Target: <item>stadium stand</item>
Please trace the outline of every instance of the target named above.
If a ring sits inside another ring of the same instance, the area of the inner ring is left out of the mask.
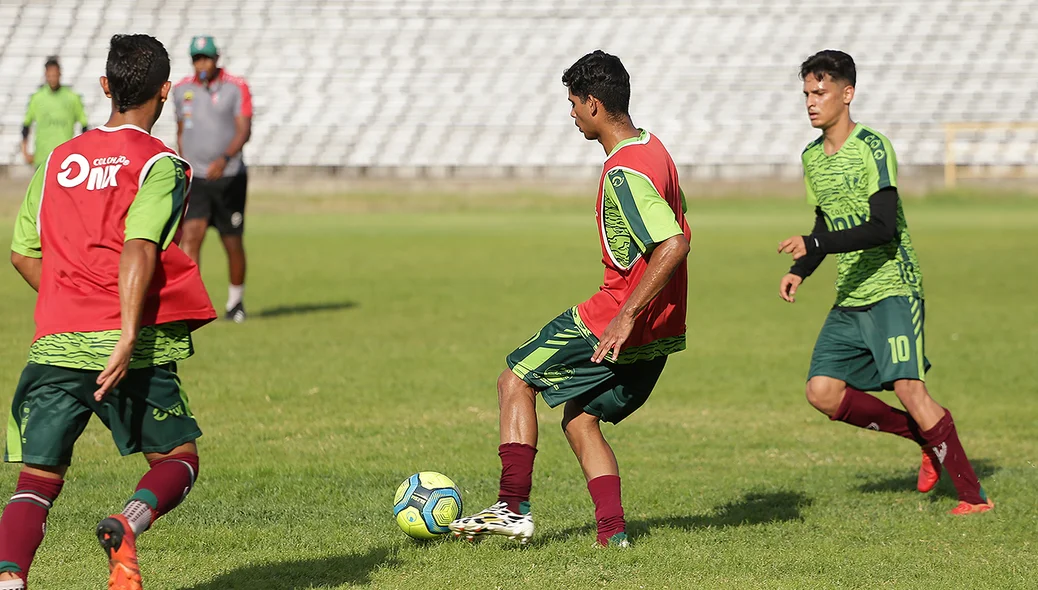
[[[803,113],[797,67],[807,55],[821,48],[843,48],[858,59],[859,81],[854,116],[891,136],[903,164],[942,164],[944,156],[944,121],[1031,121],[1038,103],[1038,71],[1033,67],[1038,47],[1038,1],[1026,0],[586,0],[580,3],[539,0],[3,0],[0,9],[0,165],[18,162],[21,123],[27,98],[41,82],[45,55],[61,56],[65,81],[83,94],[92,125],[104,121],[107,106],[95,80],[103,71],[108,37],[117,32],[145,32],[160,37],[172,54],[174,81],[191,71],[187,47],[192,34],[215,34],[227,69],[248,79],[255,101],[254,136],[245,153],[251,166],[356,166],[369,169],[534,169],[593,166],[601,159],[575,135],[560,79],[562,70],[589,49],[602,48],[623,58],[632,74],[634,121],[660,135],[680,164],[764,171],[777,167],[796,168],[801,147],[814,136]],[[959,157],[966,164],[1036,164],[1038,131],[988,134]],[[171,111],[163,115],[155,134],[173,144],[174,122]]]

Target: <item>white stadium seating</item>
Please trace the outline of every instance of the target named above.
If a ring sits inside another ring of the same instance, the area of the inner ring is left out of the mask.
[[[940,164],[944,156],[943,123],[957,121],[1031,121],[1038,105],[1038,1],[1026,0],[357,0],[1,0],[0,17],[0,165],[19,162],[20,128],[27,98],[41,82],[46,55],[60,55],[65,81],[83,95],[92,126],[106,120],[108,105],[96,81],[104,69],[108,38],[118,32],[144,32],[162,39],[172,56],[174,81],[192,71],[187,47],[193,34],[214,34],[228,71],[246,77],[255,98],[254,135],[245,152],[249,165],[461,169],[491,167],[508,169],[595,165],[602,155],[583,143],[570,121],[561,71],[585,52],[599,48],[621,56],[632,75],[632,112],[635,122],[662,137],[679,164],[703,166],[751,165],[758,167],[796,165],[801,148],[815,135],[804,115],[797,72],[800,61],[819,48],[841,48],[855,56],[860,71],[854,116],[889,135],[903,164]],[[989,135],[961,158],[964,163],[1036,164],[1038,132]],[[154,132],[172,145],[175,126],[172,112],[166,112]]]

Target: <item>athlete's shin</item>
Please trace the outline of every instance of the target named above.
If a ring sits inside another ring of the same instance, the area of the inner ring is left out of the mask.
[[[971,504],[983,504],[987,502],[987,498],[959,440],[951,412],[947,411],[934,427],[922,433],[926,443],[932,450],[951,478],[958,494],[959,500]]]
[[[23,580],[27,578],[32,561],[44,537],[49,510],[62,489],[64,480],[23,472],[19,476],[15,491],[0,518],[0,572],[13,572],[20,576]]]
[[[605,475],[589,480],[587,486],[595,506],[595,514],[597,529],[597,541],[600,545],[607,546],[611,537],[618,533],[625,532],[626,525],[621,500],[621,481],[619,475]]]
[[[893,434],[910,439],[921,445],[925,444],[920,427],[908,413],[887,404],[878,398],[869,394],[848,386],[838,410],[830,419],[840,421],[859,427]]]
[[[183,501],[194,485],[199,469],[199,459],[197,453],[180,453],[159,458],[150,462],[151,468],[141,479],[135,493],[127,503],[122,514],[126,517],[137,536],[147,529],[155,519],[171,511]]]

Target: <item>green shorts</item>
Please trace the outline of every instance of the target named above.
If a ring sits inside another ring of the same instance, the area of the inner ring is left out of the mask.
[[[84,430],[92,415],[96,414],[110,431],[121,454],[165,452],[201,436],[176,372],[176,363],[130,370],[122,382],[100,402],[93,400],[98,372],[29,363],[23,371],[13,399],[7,434],[5,461],[50,466],[67,465],[71,463],[74,444]]]
[[[574,399],[582,405],[584,411],[610,423],[618,423],[644,404],[662,373],[667,357],[661,356],[628,364],[618,364],[606,361],[596,364],[590,360],[599,340],[584,326],[574,308],[563,313],[549,323],[527,342],[508,355],[506,362],[514,374],[537,390],[551,408]]]
[[[930,365],[924,354],[924,301],[918,298],[898,296],[886,298],[865,310],[831,310],[820,332],[813,353],[808,377],[825,376],[842,380],[852,387],[865,391],[893,390],[893,382],[903,379],[924,380]]]

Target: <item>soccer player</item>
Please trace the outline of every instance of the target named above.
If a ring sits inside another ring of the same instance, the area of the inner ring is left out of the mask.
[[[22,152],[26,163],[39,167],[44,163],[52,150],[75,136],[75,125],[78,121],[84,133],[89,128],[81,97],[70,88],[61,84],[61,69],[57,57],[51,55],[45,63],[45,83],[30,98],[22,129]],[[29,140],[30,130],[35,122],[36,127],[34,153],[29,153]]]
[[[508,368],[498,378],[501,471],[499,501],[488,509],[450,524],[455,536],[502,535],[525,542],[534,534],[530,497],[538,431],[535,402],[540,395],[551,408],[564,404],[562,427],[584,473],[595,508],[598,545],[627,547],[628,542],[621,498],[621,484],[616,457],[600,430],[600,421],[618,423],[645,403],[663,370],[668,355],[685,349],[685,322],[690,229],[684,217],[685,204],[674,162],[660,140],[646,131],[635,127],[629,114],[630,77],[618,57],[597,50],[581,58],[562,74],[575,124],[587,140],[599,141],[607,155],[600,181],[596,214],[605,272],[603,286],[589,300],[562,313],[507,357]]]
[[[0,590],[24,589],[32,560],[43,539],[47,514],[61,491],[75,443],[94,413],[105,423],[122,455],[142,452],[150,465],[122,512],[99,521],[96,533],[109,559],[111,590],[141,589],[135,539],[157,519],[177,506],[191,489],[199,472],[195,439],[201,435],[177,375],[177,363],[193,354],[191,331],[216,318],[196,264],[174,244],[191,178],[190,166],[150,134],[170,90],[168,54],[159,41],[146,35],[113,36],[101,85],[113,106],[107,123],[57,147],[34,175],[16,221],[10,260],[38,295],[35,313],[36,331],[29,358],[14,395],[7,435],[6,462],[24,463],[15,490],[0,519]]]
[[[924,300],[922,275],[897,190],[897,160],[890,142],[882,134],[851,119],[849,107],[855,95],[856,69],[852,57],[840,51],[825,50],[811,56],[801,66],[800,72],[809,120],[823,134],[807,146],[802,155],[808,203],[815,205],[815,226],[809,235],[792,237],[780,243],[779,252],[791,254],[795,262],[780,283],[780,297],[793,304],[798,287],[818,267],[827,254],[836,254],[838,269],[836,302],[819,333],[811,361],[806,389],[808,402],[831,419],[908,438],[922,447],[922,459],[917,489],[925,494],[937,484],[943,467],[951,475],[960,503],[950,513],[960,515],[988,511],[995,505],[985,494],[959,440],[951,414],[931,397],[923,381],[929,366],[924,347]],[[892,390],[908,412],[896,409],[865,391]]]
[[[247,175],[242,155],[242,148],[251,136],[252,100],[246,81],[218,67],[219,54],[212,36],[199,36],[192,39],[190,47],[195,73],[178,82],[173,91],[177,122],[177,149],[199,173],[192,186],[191,204],[184,222],[183,249],[196,263],[200,263],[200,252],[208,226],[214,226],[220,235],[228,260],[230,282],[226,307],[226,319],[241,323],[247,318],[243,302],[246,270],[246,256],[243,243],[247,182]]]

